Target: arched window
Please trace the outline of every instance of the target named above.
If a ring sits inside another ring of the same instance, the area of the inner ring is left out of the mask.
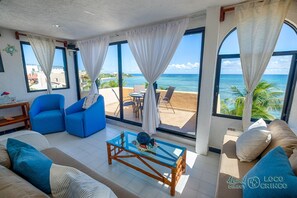
[[[267,120],[279,119],[288,120],[291,105],[293,97],[294,88],[296,83],[297,43],[297,34],[296,30],[293,26],[286,22],[284,23],[279,37],[273,54],[260,82],[259,83],[254,92],[252,111],[252,119],[263,118]],[[237,34],[237,30],[233,29],[224,39],[219,50],[217,65],[215,88],[215,93],[213,113],[216,116],[220,116],[241,119],[244,105],[244,97],[246,94],[242,72]]]

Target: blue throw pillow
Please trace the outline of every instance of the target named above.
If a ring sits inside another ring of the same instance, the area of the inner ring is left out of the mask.
[[[39,189],[48,194],[52,193],[51,192],[50,183],[50,168],[53,162],[49,158],[37,150],[33,147],[23,142],[19,141],[15,139],[8,138],[7,145],[7,150],[11,160],[13,170]]]
[[[287,156],[284,150],[279,146],[269,152],[244,176],[243,181],[243,197],[249,198],[252,197],[259,197],[263,198],[270,197],[268,198],[277,197],[287,197],[285,198],[293,197],[297,197],[297,178],[293,172]]]

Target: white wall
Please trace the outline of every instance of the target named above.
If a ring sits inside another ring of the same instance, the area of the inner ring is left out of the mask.
[[[237,120],[212,116],[211,121],[210,135],[209,144],[210,147],[219,148],[220,150],[222,143],[224,134],[226,133],[227,128],[232,128],[240,130],[242,130],[242,124],[241,120]],[[219,38],[219,43],[218,47],[219,47],[222,41],[229,32],[235,27],[234,12],[230,12],[226,13],[225,21],[220,23],[220,26],[218,34]],[[297,131],[297,87],[294,94],[294,98],[289,119],[289,126],[294,129],[293,130]],[[293,1],[290,7],[289,12],[287,16],[287,20],[291,22],[296,28],[297,20],[297,2]],[[208,87],[213,91],[214,87]]]
[[[220,14],[220,7],[211,7],[207,9],[206,16],[205,39],[203,60],[200,91],[199,98],[198,120],[197,129],[198,133],[196,135],[196,152],[199,154],[207,154],[208,150],[209,131],[211,126],[212,104],[212,100],[209,99],[213,97],[213,90],[210,88],[214,86],[216,59],[217,53],[219,25],[218,19]]]
[[[38,96],[47,93],[45,92],[27,92],[27,88],[25,82],[25,78],[22,58],[21,51],[20,40],[15,40],[15,31],[10,30],[2,28],[0,28],[0,35],[1,33],[0,42],[0,47],[3,64],[4,68],[4,73],[0,72],[0,92],[6,91],[10,92],[12,96],[14,96],[19,100],[25,100],[31,102]],[[76,86],[74,64],[73,57],[73,53],[66,51],[68,67],[69,84],[70,88],[69,89],[55,90],[52,92],[61,94],[65,96],[65,107],[69,106],[77,100]],[[11,116],[19,114],[20,110],[16,108],[14,109],[4,110],[0,110],[0,116]],[[18,51],[12,56],[3,51],[2,51],[8,44],[15,46]],[[12,125],[8,127],[0,127],[0,131],[3,131],[13,127],[23,125],[19,124],[17,125]],[[24,40],[26,38],[20,38]]]
[[[189,22],[187,29],[193,29],[201,27],[205,27],[206,17],[206,13],[204,12],[200,12],[194,17],[190,17]],[[121,31],[121,32],[112,33],[110,34],[111,36],[110,41],[111,43],[114,42],[124,41],[127,40],[125,33],[125,31]]]

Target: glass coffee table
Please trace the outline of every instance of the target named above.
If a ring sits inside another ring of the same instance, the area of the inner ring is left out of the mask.
[[[110,140],[106,141],[107,145],[108,163],[112,165],[112,160],[115,160],[128,166],[148,176],[164,183],[170,186],[171,188],[170,192],[173,197],[175,194],[175,187],[182,174],[186,172],[186,148],[163,141],[156,140],[157,147],[155,149],[148,151],[141,151],[135,146],[135,141],[137,137],[137,133],[128,132],[124,132]],[[153,164],[146,161],[144,159],[148,160],[154,163],[171,169],[171,181],[165,177],[158,171],[153,167]],[[135,158],[139,159],[142,163],[150,169],[153,173],[147,171],[124,160],[122,160],[126,158]],[[123,153],[123,151],[127,151]]]

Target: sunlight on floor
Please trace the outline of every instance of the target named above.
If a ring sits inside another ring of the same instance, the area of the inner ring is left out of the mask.
[[[193,168],[194,165],[198,155],[195,153],[191,151],[187,151],[187,153],[186,164],[191,168]]]
[[[189,178],[189,175],[182,175],[179,181],[176,186],[176,192],[180,193],[181,195],[183,192],[183,191],[185,188]]]
[[[122,164],[115,161],[110,166],[108,163],[106,145],[105,141],[114,137],[121,133],[121,131],[134,131],[125,128],[107,124],[107,128],[87,138],[80,138],[70,135],[66,132],[45,135],[52,146],[55,146],[84,164],[98,173],[118,184],[142,198],[170,198],[170,189],[168,185],[160,182]],[[219,160],[219,155],[211,152],[208,153],[208,156],[198,155],[193,151],[195,151],[194,147],[162,138],[158,138],[158,139],[179,145],[187,148],[186,165],[187,163],[186,171],[180,178],[177,184],[175,198],[186,198],[190,197],[199,198],[204,197],[209,198],[214,197]],[[165,177],[171,180],[171,173],[169,169],[156,164],[152,164],[153,167]],[[150,170],[137,160],[132,162],[139,167],[149,171]],[[128,159],[132,161],[134,159]]]

